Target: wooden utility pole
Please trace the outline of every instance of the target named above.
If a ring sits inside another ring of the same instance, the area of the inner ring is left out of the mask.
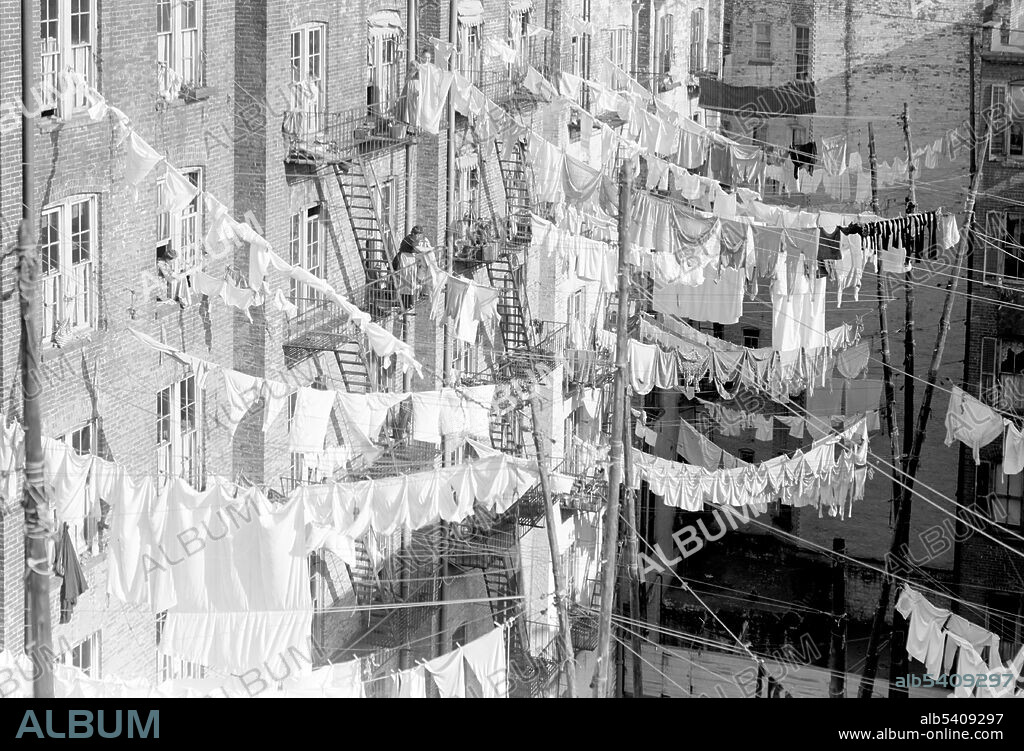
[[[829,667],[831,675],[829,693],[829,698],[845,698],[847,631],[846,591],[845,582],[845,558],[846,546],[844,538],[833,538],[832,581],[832,621]]]
[[[625,159],[620,170],[618,210],[619,259],[618,266],[618,296],[616,352],[610,445],[610,456],[608,500],[604,519],[601,603],[599,619],[598,646],[594,685],[594,698],[604,698],[607,693],[610,656],[612,606],[615,594],[620,505],[619,498],[622,474],[623,434],[627,355],[627,326],[629,294],[628,254],[633,181],[631,160]]]
[[[542,423],[537,404],[539,394],[535,392],[530,398],[532,421],[532,431],[537,457],[538,469],[544,501],[545,517],[555,591],[554,600],[559,622],[558,652],[560,668],[566,684],[566,697],[576,699],[575,684],[575,674],[569,610],[569,600],[564,573],[562,569],[558,540],[558,527],[562,524],[560,508],[551,496],[548,456],[549,433],[540,429]]]
[[[415,204],[414,169],[416,158],[415,142],[410,139],[405,147],[405,195],[404,228],[405,236],[409,235],[415,223]],[[409,73],[415,70],[417,29],[417,21],[416,0],[407,0],[407,48],[406,52],[407,68],[406,110],[409,110],[408,89]],[[400,591],[403,602],[408,602],[410,595],[410,580],[413,572],[411,544],[411,531],[406,525],[402,531],[402,561]],[[402,342],[409,344],[410,311],[402,307],[401,321],[402,329]],[[408,670],[411,666],[411,651],[407,645],[399,651],[399,670]],[[403,391],[407,393],[412,391],[412,372],[408,369],[403,376]],[[416,260],[417,267],[422,261]],[[417,302],[414,296],[413,305]]]
[[[450,275],[453,269],[454,249],[455,191],[455,110],[454,92],[450,89],[447,98],[446,190],[445,271]],[[437,640],[437,655],[445,654],[452,649],[448,626],[447,608],[444,603],[447,598],[447,580],[449,576],[449,560],[447,549],[450,535],[447,523],[442,522],[442,551],[440,571],[440,599]],[[450,386],[452,362],[452,346],[448,319],[446,316],[443,328],[443,386]],[[448,41],[453,51],[457,43],[458,23],[458,9],[457,0],[449,0]],[[450,462],[448,442],[442,438],[442,464]],[[455,71],[457,59],[456,53],[450,52],[448,70]],[[444,290],[446,306],[450,287],[446,284]]]
[[[630,606],[632,665],[632,698],[643,698],[643,663],[641,657],[641,634],[640,575],[638,541],[639,532],[634,489],[632,485],[633,476],[632,439],[633,434],[629,395],[626,393],[623,406],[624,477],[623,500],[623,515],[627,522],[625,555],[627,564],[623,571]]]
[[[42,379],[39,366],[39,348],[40,334],[38,284],[39,266],[33,227],[36,220],[34,190],[34,123],[30,121],[33,62],[36,58],[33,48],[35,25],[32,18],[37,5],[30,0],[21,0],[21,83],[23,103],[22,130],[22,219],[18,233],[18,284],[20,315],[21,381],[23,401],[25,468],[23,505],[25,532],[25,604],[26,636],[25,651],[33,664],[33,694],[35,698],[54,698],[53,658],[49,586],[51,567],[48,542],[52,535],[51,514],[43,473],[44,462],[41,417]]]
[[[904,290],[905,294],[904,379],[903,459],[902,468],[906,474],[913,440],[910,428],[914,421],[915,407],[915,385],[914,292],[910,269],[905,271]],[[898,676],[907,675],[908,666],[905,646],[908,623],[901,613],[894,610],[890,645],[891,663],[891,674]],[[910,215],[916,212],[916,177],[908,105],[904,103],[902,123],[908,160],[908,175],[909,193],[906,202],[906,213]],[[896,550],[903,551],[909,543],[912,499],[901,492],[901,500],[896,506]],[[891,681],[889,697],[907,698],[910,694],[906,687],[896,686]],[[911,260],[909,247],[907,253],[907,263]],[[908,507],[905,511],[902,507],[904,502]]]
[[[888,279],[880,268],[876,274],[880,328],[881,349],[886,407],[885,412],[886,425],[889,435],[892,460],[892,502],[894,507],[898,507],[901,494],[900,474],[902,465],[899,450],[899,427],[895,415],[895,391],[890,349],[887,311],[890,291]],[[864,669],[858,695],[862,698],[870,698],[873,693],[874,679],[877,673],[879,646],[890,596],[892,560],[886,558],[885,566],[886,574],[883,578],[870,632]],[[880,214],[877,179],[877,157],[874,137],[873,124],[869,122],[868,126],[872,197],[872,210],[876,215]]]
[[[983,170],[983,160],[980,160],[972,181],[964,213],[965,223],[957,250],[953,271],[947,283],[946,293],[938,330],[915,428],[911,451],[904,477],[905,484],[900,505],[901,515],[907,519],[898,519],[898,524],[905,525],[909,537],[909,514],[911,494],[919,465],[921,452],[931,411],[931,402],[948,334],[955,293],[958,286],[964,258],[969,244],[974,222],[974,208]],[[893,643],[892,648],[898,650],[904,665],[906,664],[906,640],[905,635],[900,644]],[[893,554],[903,563],[907,545],[905,540],[899,549],[894,546]],[[987,130],[981,154],[987,153],[992,133]]]

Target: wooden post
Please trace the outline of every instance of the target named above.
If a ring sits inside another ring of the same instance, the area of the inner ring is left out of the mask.
[[[904,404],[902,468],[906,474],[913,440],[911,429],[914,421],[915,404],[914,292],[910,270],[905,272],[904,290],[905,294],[904,375]],[[891,675],[904,676],[908,673],[908,658],[905,647],[908,622],[898,611],[894,611],[890,644],[891,664]],[[913,163],[913,150],[908,105],[904,103],[902,122],[906,149],[908,157],[908,172],[909,192],[906,204],[906,213],[910,215],[916,212],[916,169]],[[911,498],[901,493],[896,508],[895,548],[901,557],[909,543],[911,512]],[[897,686],[890,682],[890,697],[906,698],[910,695],[906,687]],[[903,503],[909,504],[906,512],[902,509]]]
[[[544,499],[545,517],[555,591],[554,602],[558,614],[559,628],[558,648],[560,669],[566,682],[566,697],[576,699],[575,686],[575,674],[569,610],[569,598],[558,545],[558,527],[561,523],[560,507],[556,504],[551,495],[548,459],[548,433],[539,429],[541,418],[537,406],[538,394],[534,393],[530,399],[533,426],[532,430],[536,452],[541,487]]]
[[[416,158],[415,141],[409,139],[405,149],[405,207],[404,228],[407,237],[414,225],[415,204],[414,169]],[[406,82],[408,91],[409,74],[414,68],[416,56],[417,19],[416,0],[407,0],[407,46],[406,53],[407,63]],[[402,560],[400,590],[403,602],[408,602],[410,595],[410,579],[412,575],[411,530],[406,526],[402,531]],[[402,330],[402,341],[406,344],[410,343],[409,328],[411,312],[402,306],[401,320]],[[411,649],[405,645],[399,652],[399,670],[408,670],[411,666]],[[412,372],[407,370],[403,377],[403,391],[407,393],[412,390]],[[405,106],[408,108],[408,97]]]
[[[829,693],[829,698],[845,698],[847,627],[845,580],[845,557],[846,546],[844,538],[833,538],[833,550],[836,554],[832,561],[832,622],[829,666],[831,675]]]
[[[979,189],[984,163],[982,159],[973,177],[964,213],[965,223],[957,250],[954,268],[947,284],[946,293],[938,330],[915,428],[911,452],[904,477],[905,484],[899,509],[908,519],[897,521],[898,529],[901,521],[909,528],[909,514],[911,495],[919,465],[921,452],[931,411],[931,402],[942,359],[950,325],[950,318],[964,260],[973,228],[976,197]],[[981,153],[987,153],[992,133],[987,130]],[[893,554],[903,559],[906,554],[906,541],[899,550],[894,547]],[[905,636],[900,645],[893,644],[893,649],[898,648],[905,656],[906,642]]]
[[[41,330],[39,319],[38,277],[39,267],[33,228],[36,220],[34,189],[34,125],[29,118],[34,56],[33,42],[36,27],[32,17],[38,6],[30,0],[22,0],[20,8],[21,38],[21,85],[23,102],[22,131],[22,219],[18,233],[18,279],[20,322],[21,369],[23,403],[25,468],[23,504],[25,532],[25,614],[26,636],[25,651],[33,664],[33,694],[35,698],[54,698],[53,657],[49,587],[51,565],[47,542],[51,536],[51,513],[43,473],[43,461],[41,413],[42,380],[39,368],[39,345]]]
[[[631,163],[628,159],[623,162],[620,173],[618,209],[619,258],[618,269],[618,308],[614,386],[610,443],[609,485],[603,539],[602,583],[597,656],[594,687],[594,698],[604,698],[607,693],[610,656],[612,605],[614,601],[619,530],[619,494],[623,469],[622,465],[623,443],[622,438],[627,360],[627,328],[629,285],[628,267],[629,226],[631,213],[633,176]]]
[[[445,262],[445,271],[450,274],[453,267],[454,248],[455,164],[455,105],[453,92],[449,91],[447,99],[446,197]],[[437,638],[437,655],[447,653],[452,648],[448,632],[448,618],[447,607],[444,603],[447,598],[447,581],[449,574],[448,542],[450,535],[447,523],[442,522],[442,552],[440,569],[439,620]],[[450,386],[452,360],[450,326],[445,316],[443,347],[443,386]],[[454,48],[457,43],[458,15],[457,0],[449,0],[448,41]],[[442,465],[449,462],[449,443],[442,438]],[[453,52],[449,58],[449,71],[455,71],[457,57]],[[446,305],[450,287],[446,284],[444,289]]]
[[[634,490],[632,486],[633,473],[632,450],[632,421],[630,411],[630,400],[627,392],[623,406],[624,477],[623,500],[623,515],[626,520],[625,549],[626,566],[623,571],[630,605],[632,665],[632,698],[643,698],[643,662],[641,658],[641,635],[640,574],[638,537],[639,533]]]
[[[878,296],[881,350],[886,409],[885,413],[886,425],[889,435],[893,469],[892,480],[892,504],[898,508],[901,491],[900,479],[901,467],[899,444],[899,428],[895,415],[895,391],[890,349],[887,310],[890,291],[887,277],[879,270],[876,275]],[[879,643],[889,602],[891,581],[889,576],[891,560],[886,558],[886,574],[883,578],[868,643],[864,669],[858,695],[862,698],[870,698],[873,693],[874,679],[877,673]],[[872,212],[879,214],[877,175],[877,156],[875,146],[873,124],[869,122],[868,126],[872,197]]]

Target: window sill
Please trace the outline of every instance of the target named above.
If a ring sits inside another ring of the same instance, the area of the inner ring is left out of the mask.
[[[752,59],[748,61],[748,65],[757,66],[772,66],[774,61],[768,60]]]
[[[174,109],[195,103],[207,101],[217,93],[217,88],[209,86],[203,86],[190,91],[180,93],[179,96],[169,102],[158,96],[157,107],[158,111],[169,109]]]
[[[57,360],[63,357],[81,350],[87,346],[96,342],[98,337],[99,332],[94,329],[86,333],[75,336],[74,339],[63,347],[58,347],[47,340],[40,343],[39,354],[40,363],[50,361]]]
[[[69,117],[65,118],[55,115],[42,117],[38,120],[36,128],[38,133],[45,134],[64,129],[80,129],[92,124],[99,124],[105,120],[94,121],[89,115],[87,110],[83,109],[75,112]]]

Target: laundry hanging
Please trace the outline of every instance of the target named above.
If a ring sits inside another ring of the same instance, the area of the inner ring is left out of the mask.
[[[945,420],[946,432],[945,445],[951,446],[955,438],[970,447],[976,464],[980,464],[980,449],[1003,435],[1004,420],[1001,415],[957,386],[953,386]]]
[[[435,135],[439,133],[440,122],[446,107],[448,91],[455,75],[430,63],[415,63],[418,75],[414,99],[414,125],[425,132]]]
[[[654,494],[661,496],[666,504],[689,511],[701,511],[704,503],[733,507],[750,507],[758,513],[763,513],[771,501],[779,500],[785,505],[817,507],[820,513],[826,508],[830,515],[846,517],[852,513],[853,502],[863,498],[867,469],[868,436],[865,424],[863,419],[840,435],[827,437],[815,443],[805,452],[797,451],[790,457],[783,455],[758,464],[731,469],[712,470],[669,461],[633,450],[634,486],[645,480]]]

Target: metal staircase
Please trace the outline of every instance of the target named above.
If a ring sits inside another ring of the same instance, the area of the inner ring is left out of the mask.
[[[516,596],[522,594],[518,573],[519,569],[515,549],[510,549],[506,554],[490,556],[490,564],[483,570],[483,578],[488,596],[491,600],[492,615],[496,623],[504,623],[514,618],[514,622],[508,633],[510,655],[513,661],[529,657],[529,635],[521,599]]]
[[[506,197],[507,214],[509,224],[508,243],[517,246],[528,246],[531,238],[531,211],[530,198],[525,168],[525,155],[521,146],[517,146],[512,159],[504,159],[501,141],[495,144]]]
[[[373,390],[368,368],[361,342],[357,341],[350,341],[339,345],[333,350],[343,383],[349,393],[366,393]]]
[[[499,292],[498,311],[501,318],[500,331],[506,353],[525,356],[533,343],[529,326],[529,311],[526,296],[521,290],[522,266],[513,267],[508,255],[487,265],[488,274],[491,285]]]
[[[367,280],[366,308],[376,322],[386,317],[397,303],[392,263],[397,250],[393,233],[381,214],[381,206],[378,194],[378,183],[369,159],[360,158],[352,162],[335,164],[334,169],[350,221],[352,231]]]

